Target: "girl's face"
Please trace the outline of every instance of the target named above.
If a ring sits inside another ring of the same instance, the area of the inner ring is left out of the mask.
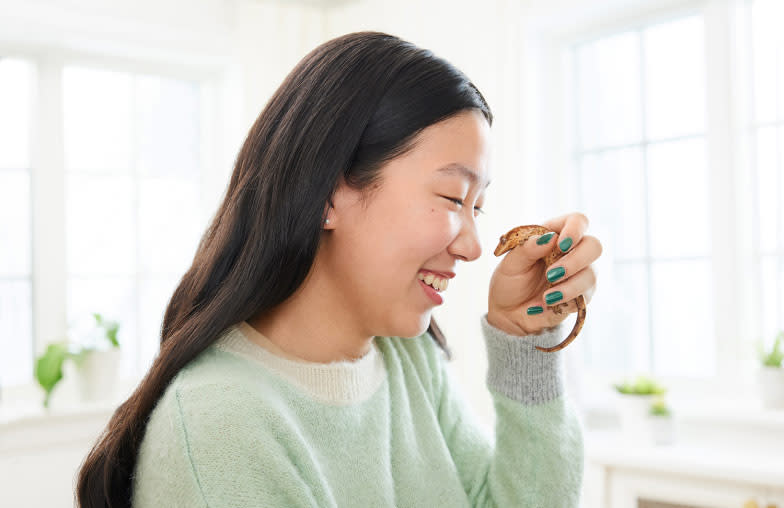
[[[365,336],[389,336],[412,337],[422,334],[428,327],[432,311],[448,294],[449,288],[437,294],[419,279],[419,273],[439,272],[447,278],[454,276],[458,262],[476,260],[481,253],[476,220],[484,201],[484,190],[489,181],[490,131],[487,121],[479,111],[469,110],[426,128],[420,133],[416,146],[406,154],[391,161],[382,168],[381,186],[363,208],[357,192],[343,185],[333,198],[334,207],[327,212],[330,220],[323,241],[323,259],[317,261],[325,270],[337,292],[334,297],[343,300],[348,313],[356,317],[357,330]]]

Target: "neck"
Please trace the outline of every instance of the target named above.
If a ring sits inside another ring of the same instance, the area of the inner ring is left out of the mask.
[[[373,337],[361,332],[356,321],[349,319],[335,319],[335,316],[355,316],[356,312],[351,312],[353,303],[341,296],[345,292],[335,291],[337,286],[322,274],[329,273],[315,266],[299,289],[284,302],[264,313],[247,320],[248,324],[285,352],[305,361],[323,363],[354,361],[363,357],[370,352]]]

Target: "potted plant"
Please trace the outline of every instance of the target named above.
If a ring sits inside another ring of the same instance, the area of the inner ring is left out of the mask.
[[[671,444],[674,440],[674,425],[671,410],[667,404],[663,396],[657,396],[650,407],[648,416],[650,435],[653,443],[661,445]]]
[[[770,409],[784,409],[784,369],[782,365],[784,362],[784,331],[781,331],[777,336],[771,349],[765,350],[760,340],[758,343],[758,349],[761,366],[758,372],[758,379],[763,407]]]
[[[104,399],[112,395],[120,359],[120,346],[117,336],[119,325],[116,321],[107,321],[98,313],[93,313],[99,345],[83,345],[65,340],[49,344],[43,354],[37,357],[34,368],[34,376],[45,393],[43,404],[48,409],[53,390],[63,377],[63,370],[66,360],[71,359],[76,369],[77,383],[82,400],[89,401]]]
[[[665,393],[666,389],[651,377],[644,375],[638,375],[633,381],[629,380],[614,384],[617,395],[617,399],[621,429],[627,437],[635,439],[648,434],[648,414],[654,398]]]

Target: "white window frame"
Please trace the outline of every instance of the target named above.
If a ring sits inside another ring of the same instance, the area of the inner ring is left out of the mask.
[[[752,266],[754,232],[741,227],[752,223],[753,205],[744,173],[748,140],[744,128],[747,92],[734,78],[732,71],[745,63],[735,44],[742,37],[744,1],[740,0],[696,0],[662,1],[640,0],[620,2],[591,2],[584,10],[575,8],[571,16],[547,13],[528,18],[528,75],[532,80],[529,94],[522,104],[521,116],[534,114],[529,127],[530,164],[542,169],[537,182],[539,194],[555,197],[552,203],[542,202],[542,208],[553,213],[577,208],[579,204],[571,160],[575,143],[571,119],[574,110],[573,73],[566,50],[577,43],[698,13],[704,14],[707,109],[706,128],[707,162],[711,175],[709,192],[712,218],[714,299],[712,303],[715,322],[718,376],[709,380],[658,376],[669,389],[673,401],[701,401],[708,410],[729,406],[745,409],[756,398],[755,371],[757,360],[747,340],[760,334],[756,318],[754,281],[744,275],[750,272],[740,268]],[[582,372],[581,403],[586,411],[612,412],[612,383],[619,380],[599,373]]]
[[[62,70],[67,65],[78,65],[134,73],[146,73],[200,82],[200,187],[203,207],[198,211],[201,223],[206,224],[217,206],[227,183],[236,149],[231,138],[237,133],[242,105],[241,78],[230,51],[229,41],[223,39],[221,34],[210,34],[215,50],[205,51],[206,42],[195,34],[185,35],[174,45],[154,37],[157,47],[151,47],[149,29],[140,25],[107,41],[104,25],[85,30],[83,18],[65,19],[58,29],[64,33],[75,26],[83,31],[75,36],[52,37],[50,25],[37,27],[15,37],[0,39],[0,56],[28,59],[35,64],[38,89],[34,96],[31,147],[31,204],[33,357],[42,354],[48,343],[63,339],[67,329],[66,287],[67,283],[65,213],[65,172],[63,153],[63,103]],[[33,378],[29,384],[1,386],[0,408],[33,408],[41,406],[43,392]],[[137,347],[136,375],[119,380],[118,392],[128,394],[143,376]],[[70,399],[62,405],[76,404],[77,400]],[[183,265],[182,274],[189,267]],[[50,254],[58,251],[60,256]]]

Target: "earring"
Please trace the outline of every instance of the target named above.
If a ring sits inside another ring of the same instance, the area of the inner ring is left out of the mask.
[[[329,219],[327,219],[329,218],[325,219],[325,224],[329,224]]]

